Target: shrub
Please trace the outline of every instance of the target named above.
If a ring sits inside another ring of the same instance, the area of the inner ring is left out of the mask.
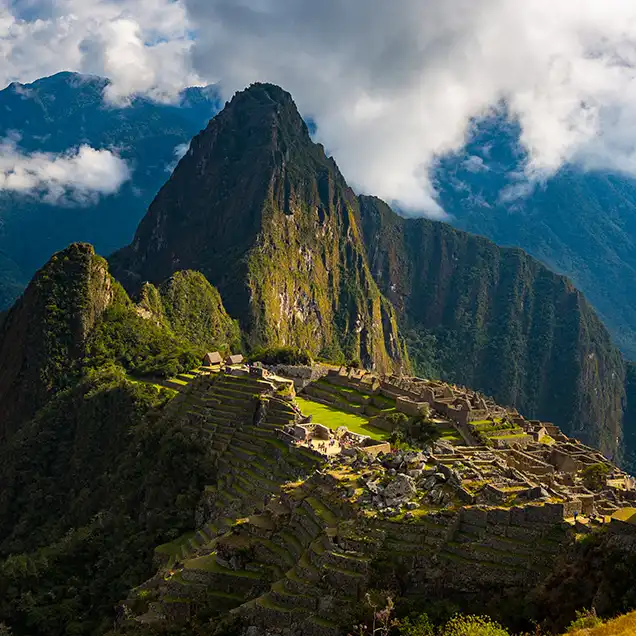
[[[489,618],[481,616],[466,616],[456,615],[441,629],[440,636],[510,636],[509,632],[503,627]]]
[[[311,365],[313,361],[308,351],[292,347],[272,347],[264,349],[256,350],[249,358],[251,362],[260,362],[267,365],[285,364],[286,365]]]
[[[400,621],[400,626],[399,630],[400,636],[434,636],[434,629],[429,619],[427,614],[420,614],[416,619],[405,618]]]
[[[576,611],[576,618],[568,627],[567,631],[571,632],[582,629],[589,629],[602,625],[602,620],[598,617],[594,608],[590,610]]]
[[[609,470],[608,466],[602,463],[598,463],[587,467],[582,471],[583,482],[586,488],[593,491],[599,491],[606,487]]]
[[[388,422],[393,426],[396,431],[405,431],[408,424],[409,419],[404,413],[400,412],[393,412],[384,416],[387,422]]]
[[[435,425],[423,419],[419,419],[414,425],[412,429],[412,437],[418,442],[427,446],[433,446],[441,437],[441,432]]]

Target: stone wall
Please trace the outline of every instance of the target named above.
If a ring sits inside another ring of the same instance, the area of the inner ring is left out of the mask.
[[[297,391],[304,389],[307,385],[324,377],[329,373],[329,369],[322,365],[305,366],[283,365],[277,365],[269,368],[276,374],[293,380]]]
[[[370,446],[366,446],[360,447],[361,451],[372,457],[375,457],[381,453],[388,454],[391,452],[391,445],[387,441],[382,443],[374,444]]]

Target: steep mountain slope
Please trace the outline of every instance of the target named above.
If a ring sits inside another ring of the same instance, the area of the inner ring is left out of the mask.
[[[389,370],[404,361],[393,309],[381,295],[369,271],[358,222],[358,202],[332,160],[327,158],[322,147],[313,143],[290,95],[277,87],[257,84],[237,95],[196,139],[149,209],[131,245],[111,258],[114,273],[128,288],[137,289],[145,281],[159,283],[181,268],[200,270],[219,290],[230,314],[239,318],[252,346],[280,344],[296,345],[336,360],[358,359],[367,365]]]
[[[527,157],[519,148],[519,129],[501,116],[476,123],[472,138],[463,151],[446,157],[440,162],[434,176],[444,209],[451,215],[450,222],[458,228],[484,235],[500,244],[521,247],[556,271],[567,275],[592,303],[609,329],[615,341],[629,357],[636,357],[636,306],[633,301],[636,296],[636,181],[624,175],[595,171],[587,172],[569,165],[528,193],[524,193],[519,177]]]
[[[205,350],[230,349],[235,352],[241,350],[241,333],[237,322],[230,318],[226,311],[219,293],[200,272],[188,271],[178,271],[158,289],[148,282],[143,288],[139,305],[142,314],[169,327],[176,335]],[[143,314],[143,309],[150,313]]]
[[[179,271],[161,290],[147,295],[153,298],[152,311],[148,311],[148,302],[136,307],[118,283],[110,276],[106,261],[95,254],[93,247],[87,244],[74,244],[53,257],[36,275],[24,294],[6,314],[0,314],[0,441],[7,438],[59,393],[72,386],[88,372],[110,365],[117,365],[136,377],[176,375],[199,364],[204,351],[211,347],[226,349],[241,342],[237,325],[227,314],[217,291],[199,273]]]
[[[7,623],[16,636],[92,635],[104,633],[113,626],[113,607],[118,600],[152,573],[153,548],[191,528],[195,508],[204,485],[213,478],[202,437],[158,418],[168,396],[153,385],[128,380],[121,369],[108,367],[97,370],[57,396],[0,448],[0,623]]]
[[[600,448],[615,456],[622,440],[621,430],[624,366],[620,353],[612,343],[606,330],[582,295],[563,277],[555,274],[520,250],[501,248],[486,239],[455,230],[451,226],[422,219],[405,219],[396,215],[383,201],[361,196],[362,223],[372,271],[382,290],[399,310],[406,325],[417,330],[425,329],[437,337],[437,358],[443,374],[457,382],[478,388],[502,403],[513,405],[529,416],[552,420],[569,433]]]
[[[95,245],[99,253],[109,253],[128,242],[148,205],[169,174],[171,166],[176,162],[175,148],[188,142],[218,110],[220,105],[212,88],[194,88],[184,91],[180,104],[174,106],[156,104],[144,99],[136,99],[128,106],[121,108],[108,106],[103,100],[103,91],[107,83],[106,79],[70,73],[62,73],[25,85],[15,83],[0,92],[0,142],[6,138],[17,139],[17,148],[24,153],[38,152],[65,153],[83,144],[99,149],[112,149],[125,159],[133,176],[116,194],[107,196],[84,207],[48,204],[35,196],[4,192],[0,193],[0,309],[9,306],[37,269],[43,265],[52,253],[75,241],[86,241]]]
[[[384,365],[383,344],[395,359],[397,336],[393,315],[369,274],[369,266],[382,291],[400,313],[409,338],[428,343],[436,364],[448,377],[492,394],[500,401],[546,419],[615,456],[620,446],[624,371],[623,359],[589,305],[567,280],[554,274],[519,250],[504,250],[485,240],[453,230],[449,225],[402,219],[379,200],[362,198],[358,201],[322,148],[312,143],[290,96],[274,86],[256,85],[238,95],[193,142],[191,148],[151,206],[131,245],[113,257],[113,272],[133,290],[146,280],[159,283],[179,268],[200,269],[218,287],[229,311],[245,325],[251,345],[284,343],[297,344],[337,360],[343,354]],[[354,333],[353,347],[346,336]],[[412,352],[421,359],[421,347]]]
[[[50,395],[62,386],[75,361],[85,355],[89,334],[98,319],[113,300],[113,288],[105,260],[95,256],[92,246],[77,244],[54,256],[48,264],[39,271],[31,284],[0,325],[0,439],[10,433],[20,421],[32,415],[46,402]]]

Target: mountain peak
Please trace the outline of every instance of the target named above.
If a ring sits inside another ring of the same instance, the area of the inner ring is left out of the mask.
[[[311,142],[308,127],[300,114],[291,94],[277,85],[266,83],[255,83],[246,89],[235,94],[220,115],[219,120],[216,124],[221,123],[225,117],[234,121],[237,127],[232,132],[241,137],[252,136],[257,129],[268,136],[273,142],[282,137],[285,144],[294,144],[301,143],[309,146]]]
[[[257,82],[252,84],[247,88],[242,91],[237,92],[232,99],[233,102],[239,103],[247,99],[254,100],[262,104],[285,105],[295,104],[292,95],[279,86],[274,84]]]
[[[112,301],[114,292],[106,261],[95,254],[93,247],[85,243],[76,243],[53,255],[47,264],[38,271],[23,295],[8,313],[0,326],[0,358],[3,362],[0,368],[0,440],[20,421],[31,415],[57,390],[62,388],[74,362],[83,356],[88,334],[95,323]]]
[[[158,284],[180,269],[200,270],[219,291],[230,314],[240,319],[252,346],[295,346],[335,359],[356,360],[385,371],[402,365],[403,353],[393,309],[380,293],[368,268],[357,219],[359,214],[357,199],[321,146],[315,144],[289,92],[270,84],[255,84],[237,94],[192,142],[189,150],[151,206],[131,245],[114,256],[112,263],[114,274],[135,292],[145,280]]]

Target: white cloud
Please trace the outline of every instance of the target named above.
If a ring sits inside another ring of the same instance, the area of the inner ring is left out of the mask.
[[[85,145],[60,155],[48,153],[24,153],[18,148],[15,137],[0,139],[0,192],[14,192],[36,197],[48,203],[60,205],[87,205],[95,202],[99,196],[116,193],[125,182],[130,179],[131,174],[126,162],[108,150],[97,150]]]
[[[606,168],[636,173],[636,2],[630,0],[319,0],[75,0],[0,0],[0,81],[28,80],[63,69],[106,75],[114,79],[107,97],[120,103],[137,91],[168,100],[182,87],[191,83],[221,81],[227,98],[253,81],[272,81],[291,91],[304,114],[318,122],[318,136],[337,160],[344,174],[357,188],[398,202],[401,208],[441,216],[428,175],[437,156],[462,146],[471,118],[483,116],[502,103],[518,118],[529,157],[527,176],[540,180],[571,160],[590,168]]]
[[[314,3],[291,0],[184,0],[200,35],[194,50],[195,70],[204,77],[222,79],[227,94],[255,80],[276,82],[290,90],[304,111],[314,117],[319,126],[318,135],[335,156],[345,175],[361,189],[399,202],[404,208],[438,214],[427,173],[436,156],[462,145],[471,117],[481,117],[503,101],[521,124],[523,143],[529,151],[528,174],[534,179],[551,174],[566,161],[579,160],[590,166],[624,167],[636,173],[636,3],[631,0],[398,0],[323,0]]]
[[[172,173],[177,166],[181,159],[185,156],[188,151],[190,147],[190,142],[186,143],[180,144],[174,148],[173,155],[174,159],[166,168],[166,172]]]
[[[192,44],[190,26],[183,3],[171,0],[14,0],[0,0],[0,58],[4,60],[0,68],[0,84],[18,81],[25,83],[62,70],[69,70],[109,77],[113,81],[107,90],[107,98],[120,104],[136,93],[146,94],[160,101],[172,101],[183,86],[201,83],[191,68],[189,56]]]

